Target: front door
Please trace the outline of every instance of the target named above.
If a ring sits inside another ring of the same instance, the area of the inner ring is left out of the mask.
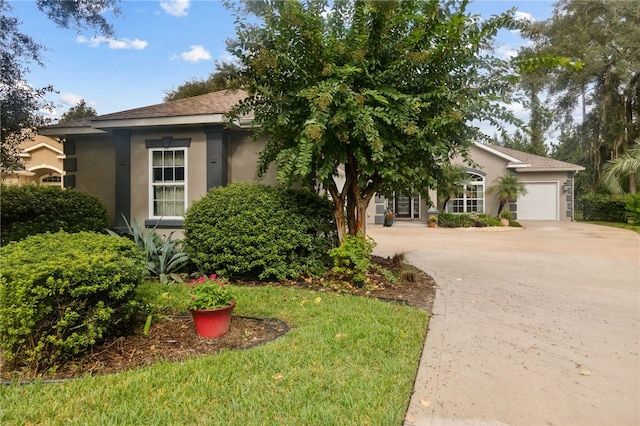
[[[401,195],[396,195],[395,200],[395,207],[396,217],[403,218],[412,218],[411,212],[412,202],[412,198],[407,196]]]

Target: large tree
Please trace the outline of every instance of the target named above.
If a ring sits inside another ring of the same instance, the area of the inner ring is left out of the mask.
[[[532,24],[526,33],[535,41],[534,51],[539,54],[554,54],[571,56],[585,64],[581,69],[559,69],[551,70],[538,80],[550,96],[548,104],[553,107],[562,136],[560,140],[561,145],[568,142],[572,144],[571,149],[560,146],[556,149],[556,156],[563,160],[571,160],[560,155],[574,156],[578,151],[580,163],[586,166],[592,191],[598,185],[604,164],[632,149],[633,143],[640,135],[640,39],[640,8],[636,1],[616,0],[560,0],[556,3],[552,17],[545,21]],[[574,120],[576,110],[581,112],[579,120]],[[628,178],[631,186],[635,178],[631,174]]]
[[[97,116],[96,110],[92,107],[87,105],[84,99],[83,99],[74,106],[70,107],[68,111],[62,114],[59,121],[60,123],[79,119],[89,117],[93,117]]]
[[[238,76],[238,67],[233,63],[221,61],[215,63],[216,71],[212,73],[205,79],[199,79],[195,78],[182,84],[175,89],[165,91],[164,101],[168,102],[200,95],[227,89],[236,89],[242,86]]]
[[[237,38],[229,41],[228,48],[240,61],[243,81],[250,95],[236,110],[237,114],[254,113],[257,137],[263,135],[268,139],[261,155],[260,173],[264,173],[274,161],[278,167],[277,176],[282,183],[319,182],[335,201],[335,214],[340,237],[365,231],[366,208],[375,193],[417,191],[425,194],[454,156],[465,155],[471,141],[480,137],[479,129],[470,124],[473,119],[487,120],[497,125],[512,118],[500,104],[509,96],[509,83],[515,83],[511,65],[490,55],[490,43],[500,27],[515,28],[517,24],[509,13],[484,19],[466,12],[467,1],[416,1],[310,0],[305,2],[289,1],[248,1],[227,3],[237,16]],[[340,168],[344,168],[344,186],[335,182]]]
[[[34,130],[48,122],[39,111],[52,108],[53,104],[44,97],[54,90],[51,86],[36,89],[28,83],[27,76],[30,64],[43,65],[41,56],[43,47],[28,35],[20,31],[20,21],[11,15],[12,7],[4,0],[0,0],[0,125],[0,172],[4,173],[14,171],[23,166],[19,156],[21,143],[32,136]],[[113,35],[113,29],[104,16],[106,9],[116,14],[118,0],[77,0],[73,1],[55,0],[38,0],[36,4],[40,10],[61,27],[79,30],[83,28],[94,28],[106,35]]]

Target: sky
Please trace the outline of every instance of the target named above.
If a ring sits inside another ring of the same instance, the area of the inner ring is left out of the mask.
[[[234,59],[225,49],[225,40],[235,36],[234,18],[219,0],[165,0],[123,1],[120,5],[121,15],[110,18],[117,34],[113,39],[107,39],[89,30],[78,31],[59,28],[38,10],[34,1],[26,0],[21,1],[9,0],[13,15],[22,22],[20,29],[46,48],[43,54],[44,67],[32,63],[26,80],[34,87],[43,87],[51,84],[57,92],[47,97],[57,105],[55,111],[46,114],[55,119],[82,99],[100,115],[161,103],[166,92],[193,78],[204,79],[215,70],[215,61],[230,61]],[[542,20],[551,16],[554,2],[546,0],[516,1],[498,0],[475,0],[469,7],[470,11],[487,17],[513,8],[517,8],[517,15],[528,19]],[[503,56],[513,55],[524,42],[517,34],[503,30],[497,37],[496,55]]]

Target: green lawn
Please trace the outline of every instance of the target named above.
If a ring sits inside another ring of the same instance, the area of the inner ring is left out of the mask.
[[[115,375],[89,378],[63,383],[0,387],[0,424],[85,425],[197,425],[400,425],[410,398],[427,327],[427,313],[409,307],[358,297],[273,287],[253,288],[233,287],[237,294],[236,314],[263,317],[276,317],[287,321],[293,328],[287,335],[262,346],[244,351],[228,351],[179,363],[167,363]]]
[[[596,224],[599,225],[613,227],[630,230],[640,234],[640,224],[633,224],[618,222],[593,221],[583,221],[586,223]]]

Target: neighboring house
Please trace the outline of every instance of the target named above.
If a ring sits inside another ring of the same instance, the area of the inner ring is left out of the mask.
[[[57,124],[41,129],[41,134],[64,138],[64,185],[96,195],[106,203],[114,228],[124,228],[124,218],[135,219],[149,227],[157,226],[164,229],[181,229],[185,210],[212,188],[234,182],[258,182],[276,184],[275,170],[271,170],[260,180],[256,177],[257,163],[264,141],[251,142],[250,131],[251,117],[245,117],[230,124],[225,116],[234,105],[246,96],[246,92],[226,90],[171,102]],[[454,212],[474,211],[491,213],[497,210],[497,200],[484,197],[484,192],[494,178],[506,172],[517,172],[530,188],[530,194],[510,206],[522,218],[531,218],[542,205],[548,220],[570,220],[573,176],[581,167],[501,148],[475,144],[471,149],[472,158],[483,168],[471,171],[475,191],[468,191],[459,198],[448,203]],[[401,217],[420,220],[427,219],[427,203],[419,197],[398,197],[391,201],[377,196],[369,208],[368,223],[382,223],[383,212],[389,205]],[[430,198],[436,199],[434,191]]]
[[[14,184],[21,185],[33,183],[40,185],[62,186],[63,166],[63,160],[65,157],[62,148],[62,144],[55,139],[37,134],[34,138],[24,141],[20,146],[22,151],[20,156],[25,165],[23,169],[3,177],[3,182],[7,184]]]

